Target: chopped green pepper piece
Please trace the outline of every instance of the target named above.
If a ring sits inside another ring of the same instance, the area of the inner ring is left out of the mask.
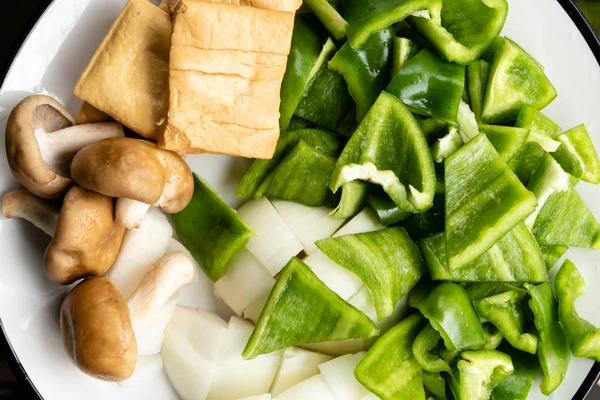
[[[489,323],[484,323],[482,324],[484,332],[485,341],[480,350],[494,350],[503,342],[504,338],[498,329],[493,325]]]
[[[510,356],[514,367],[514,372],[504,380],[498,384],[492,393],[492,400],[527,400],[528,395],[539,372],[539,365],[535,356],[518,351],[509,345],[502,345],[498,350]]]
[[[546,266],[547,270],[550,270],[563,255],[567,252],[569,248],[568,246],[554,245],[540,245],[540,250],[542,254],[542,257]]]
[[[517,349],[533,354],[537,353],[537,345],[538,341],[537,337],[529,333],[525,333],[525,314],[522,303],[525,293],[517,290],[512,290],[474,301],[475,308],[480,316],[495,326],[506,340]]]
[[[326,0],[304,0],[305,3],[311,8],[316,16],[335,39],[339,41],[343,40],[345,37],[348,24],[332,4]]]
[[[382,30],[371,35],[363,45],[355,49],[351,47],[349,42],[345,43],[329,62],[328,66],[342,75],[347,83],[349,91],[356,104],[356,114],[358,122],[363,119],[389,80],[389,70],[391,66],[392,52],[392,40],[395,34],[391,27]]]
[[[434,395],[436,400],[447,400],[446,391],[446,381],[443,376],[439,373],[434,373],[426,371],[423,371],[422,375],[423,383],[426,389]]]
[[[314,123],[304,119],[293,115],[287,127],[284,131],[289,131],[315,128],[316,126]]]
[[[433,43],[437,50],[448,60],[465,65],[470,63],[479,58],[498,36],[504,25],[508,12],[508,5],[506,0],[442,0],[441,14],[432,13],[429,19],[421,17],[409,17],[408,22]]]
[[[405,63],[403,67],[393,79],[386,89],[387,92],[397,97],[413,111],[423,115],[438,118],[449,123],[456,123],[458,110],[465,84],[465,67],[442,59],[428,49],[424,49]]]
[[[431,147],[431,151],[432,157],[436,163],[441,163],[447,158],[458,151],[463,145],[463,140],[459,132],[458,128],[454,126],[450,126],[447,134],[441,138]]]
[[[447,268],[446,261],[444,232],[421,240],[420,245],[431,278],[435,280],[445,280],[459,282],[543,282],[548,280],[547,273],[535,238],[524,224],[519,224],[495,244],[492,248],[469,264],[458,270],[451,270]]]
[[[180,212],[172,215],[173,224],[176,232],[182,242],[196,260],[206,275],[211,281],[216,282],[226,274],[228,266],[233,256],[246,245],[248,241],[254,234],[250,228],[245,224],[234,210],[226,204],[202,178],[194,173],[194,192],[190,203]]]
[[[552,156],[558,161],[565,171],[575,177],[594,184],[600,184],[600,160],[585,125],[581,124],[559,135],[557,138],[561,145]]]
[[[370,232],[354,234],[320,240],[316,242],[317,247],[327,256],[341,266],[356,274],[370,290],[377,313],[378,320],[382,320],[391,314],[399,300],[408,293],[421,277],[424,271],[424,265],[418,248],[402,227],[395,227]]]
[[[575,304],[576,299],[585,294],[586,288],[585,280],[574,264],[569,260],[565,260],[556,277],[555,286],[556,293],[558,300],[558,314],[559,320],[570,346],[572,352],[575,357],[581,357],[590,358],[600,362],[600,329],[588,321],[578,315]]]
[[[293,257],[280,273],[263,309],[256,326],[242,354],[246,360],[287,347],[305,344],[356,338],[369,338],[377,335],[379,331],[375,324],[364,314],[346,302],[319,280],[307,265]]]
[[[469,93],[470,105],[478,121],[480,120],[482,111],[489,70],[489,63],[484,60],[477,60],[466,66],[467,76],[467,85]]]
[[[359,181],[351,181],[342,185],[342,192],[340,200],[336,208],[330,215],[332,218],[339,219],[347,219],[357,214],[362,210],[367,188],[366,183]]]
[[[447,159],[445,165],[446,207],[446,252],[449,270],[455,270],[465,266],[487,251],[521,221],[535,210],[537,203],[535,196],[527,190],[502,160],[492,145],[484,134],[480,134]]]
[[[444,136],[446,133],[448,125],[447,123],[439,119],[435,118],[424,118],[418,117],[416,119],[429,145],[433,144],[436,140]]]
[[[420,214],[416,214],[407,219],[403,225],[412,239],[416,241],[420,240],[440,232],[444,231],[445,211],[445,201],[443,195],[436,195],[434,198],[433,205],[430,209]]]
[[[525,144],[529,135],[529,129],[524,128],[501,126],[495,125],[479,124],[479,130],[485,134],[499,154],[503,161],[507,163],[509,162],[518,155]]]
[[[366,354],[356,368],[355,375],[360,383],[383,400],[398,400],[402,399],[425,400],[421,366],[414,360],[412,352],[412,343],[423,325],[423,318],[417,314],[412,314],[403,320],[380,338]]]
[[[412,348],[413,355],[415,359],[424,370],[430,372],[446,372],[450,373],[451,369],[448,363],[439,356],[438,354],[432,353],[442,340],[440,333],[432,327],[432,325],[428,323],[419,334],[418,334],[413,343]]]
[[[243,198],[254,196],[259,187],[269,175],[280,163],[284,158],[296,145],[301,140],[314,146],[328,153],[336,155],[341,149],[342,143],[339,137],[322,130],[312,129],[299,129],[282,131],[273,156],[271,159],[259,159],[255,160],[242,178],[238,186],[236,193],[237,196]]]
[[[552,292],[551,284],[547,282],[536,286],[527,284],[525,286],[531,297],[529,305],[533,313],[535,326],[539,334],[538,351],[538,359],[543,373],[543,377],[540,387],[543,394],[550,395],[562,382],[566,374],[570,359],[570,353],[568,344],[562,329],[559,323],[558,308]]]
[[[425,11],[428,13],[439,14],[441,5],[441,0],[347,0],[344,5],[344,14],[348,22],[348,26],[347,33],[349,42],[353,48],[361,46],[373,33],[402,21],[410,15],[420,11]]]
[[[414,42],[409,39],[401,37],[393,37],[393,54],[392,63],[390,73],[391,80],[395,77],[408,60],[418,53],[420,47]]]
[[[460,358],[451,375],[452,389],[457,400],[485,400],[489,399],[495,387],[507,378],[515,371],[510,356],[495,350],[482,350],[480,351],[469,351],[461,353]]]
[[[270,198],[292,201],[311,207],[325,206],[334,206],[335,198],[327,186],[337,159],[330,154],[304,141],[300,140],[268,176],[259,187],[254,196],[259,197],[266,196]]]
[[[478,348],[484,344],[485,338],[480,320],[465,289],[456,284],[448,282],[443,282],[428,290],[426,294],[418,293],[423,287],[417,287],[415,293],[411,292],[409,303],[412,307],[416,307],[429,321],[442,337],[446,348],[452,350],[460,350],[474,348]]]
[[[517,291],[523,296],[527,295],[527,291],[521,287],[512,284],[501,282],[487,282],[485,283],[477,283],[470,286],[467,290],[471,299],[475,302],[476,301],[484,299],[488,297],[493,296],[504,293],[508,291]]]
[[[383,92],[348,142],[339,158],[331,178],[330,187],[334,193],[343,185],[356,180],[364,180],[380,185],[402,211],[415,212],[425,211],[432,206],[436,183],[434,166],[427,144],[419,126],[409,110],[396,97]]]
[[[377,214],[381,224],[387,226],[394,224],[407,219],[412,215],[412,213],[401,210],[389,197],[382,189],[373,188],[375,190],[371,190],[367,197],[368,198],[368,202],[371,207]]]
[[[510,39],[504,38],[496,52],[490,68],[481,120],[487,123],[501,123],[515,120],[524,105],[528,104],[539,110],[548,105],[557,95],[556,91],[537,62],[524,50]]]

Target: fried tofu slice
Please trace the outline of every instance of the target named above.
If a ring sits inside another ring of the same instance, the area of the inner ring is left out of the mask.
[[[206,1],[227,4],[248,6],[258,8],[268,9],[281,11],[294,12],[302,6],[302,0],[203,0]],[[169,2],[171,3],[171,7],[174,9],[179,6],[180,0],[161,0],[160,8],[164,10],[169,10]]]
[[[196,0],[183,0],[175,14],[170,59],[169,85],[170,91],[168,122],[166,128],[158,140],[159,146],[176,152],[195,153],[209,152],[256,158],[271,158],[279,136],[279,114],[280,90],[290,48],[294,17],[293,13]]]
[[[105,113],[137,133],[149,139],[156,140],[160,130],[164,129],[168,105],[168,64],[172,25],[170,15],[147,0],[129,0],[80,77],[75,87],[74,94],[95,108]]]
[[[99,110],[88,103],[84,102],[81,107],[78,115],[76,121],[76,125],[92,123],[111,122],[115,120],[112,117],[105,113]]]

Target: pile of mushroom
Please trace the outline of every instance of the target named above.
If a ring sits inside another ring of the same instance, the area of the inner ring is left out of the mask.
[[[52,237],[44,256],[44,272],[51,281],[61,285],[69,285],[81,280],[64,300],[61,310],[60,323],[66,350],[73,363],[88,375],[107,381],[122,381],[132,376],[139,355],[157,354],[161,348],[165,329],[175,309],[180,288],[194,280],[196,269],[195,261],[184,251],[167,251],[172,238],[173,231],[165,215],[152,206],[161,207],[166,213],[176,213],[186,207],[192,197],[194,184],[191,170],[178,154],[158,148],[153,142],[125,137],[123,127],[117,122],[85,123],[78,125],[64,107],[49,96],[33,95],[20,102],[11,113],[6,130],[6,153],[10,168],[17,180],[27,189],[10,192],[2,198],[2,212],[8,218],[21,218],[29,221]],[[84,106],[79,121],[102,119]]]

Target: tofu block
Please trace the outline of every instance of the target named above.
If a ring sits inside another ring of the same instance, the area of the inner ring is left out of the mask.
[[[286,67],[294,21],[294,13],[236,5],[193,0],[182,0],[175,13],[169,65],[169,94],[168,124],[159,137],[159,146],[176,152],[195,153],[209,152],[256,158],[271,158],[279,136],[279,108],[281,83]]]
[[[159,131],[166,121],[168,97],[168,65],[172,26],[170,15],[147,0],[129,0],[82,74],[74,89],[74,94],[95,108],[109,115],[116,120],[146,138],[156,140]]]
[[[111,122],[115,120],[112,117],[105,113],[99,110],[88,103],[84,102],[81,107],[78,115],[76,121],[76,125],[92,123]]]

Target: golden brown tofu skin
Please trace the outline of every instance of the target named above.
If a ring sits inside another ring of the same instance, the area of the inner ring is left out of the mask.
[[[258,8],[268,9],[281,11],[294,12],[299,9],[302,4],[302,0],[203,0],[211,2],[226,4],[248,6]],[[169,10],[169,2],[174,10],[176,8],[180,5],[181,0],[161,0],[159,7],[164,10]]]
[[[84,102],[81,107],[78,115],[76,121],[77,125],[92,123],[111,122],[115,120],[109,115],[99,110],[88,103]]]
[[[279,136],[279,115],[280,89],[290,48],[294,17],[294,13],[194,0],[183,0],[175,15],[170,60],[169,86],[170,90],[168,121],[166,128],[158,140],[159,146],[177,152],[196,153],[209,152],[256,158],[271,158]]]
[[[165,128],[160,126],[165,123],[168,103],[168,63],[172,24],[170,15],[147,0],[129,0],[107,35],[80,77],[75,87],[74,94],[95,108],[109,115],[119,122],[146,138],[156,140],[159,131]]]

